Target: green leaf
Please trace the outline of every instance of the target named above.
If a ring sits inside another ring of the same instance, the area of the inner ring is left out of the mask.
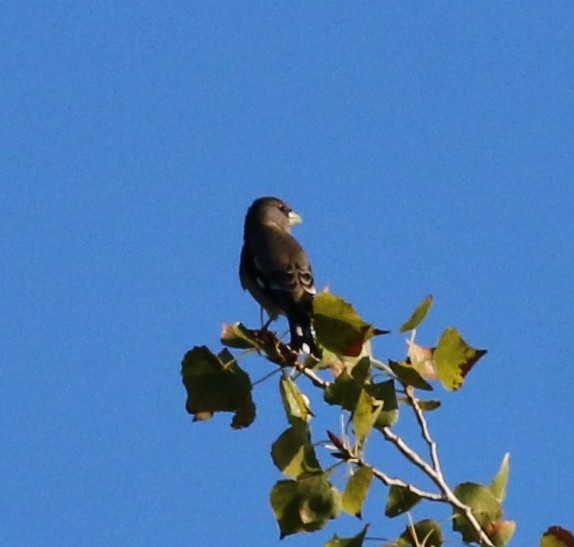
[[[400,332],[404,332],[412,330],[416,328],[426,317],[432,305],[433,301],[433,297],[429,294],[423,301],[415,310],[409,319],[400,328]]]
[[[418,405],[421,410],[426,411],[432,411],[437,409],[441,406],[441,402],[437,400],[423,400],[417,399]],[[405,397],[400,397],[399,399],[401,403],[408,404],[406,405],[412,406],[411,400]]]
[[[390,486],[385,513],[386,516],[392,518],[410,510],[413,507],[420,501],[421,497],[402,486]]]
[[[283,404],[289,423],[294,424],[297,420],[301,420],[304,422],[308,422],[313,415],[308,405],[308,399],[300,390],[290,377],[286,376],[282,376],[280,380],[280,391]]]
[[[506,495],[506,487],[508,482],[509,470],[509,460],[510,456],[507,452],[503,458],[503,459],[499,470],[489,487],[490,490],[498,501],[501,502],[503,501]]]
[[[448,328],[443,333],[434,352],[434,358],[438,376],[446,389],[453,390],[459,389],[462,385],[467,374],[481,357],[487,353],[486,350],[477,349],[466,343],[456,329],[452,328]]]
[[[182,363],[182,380],[187,392],[186,408],[189,413],[194,415],[194,421],[210,419],[216,411],[233,412],[232,428],[241,428],[249,426],[255,420],[255,406],[251,396],[252,386],[248,374],[239,367],[232,354],[227,350],[223,350],[219,355],[215,355],[206,346],[196,346],[185,354]]]
[[[352,515],[361,518],[362,507],[366,499],[371,483],[373,475],[372,468],[361,466],[355,470],[349,479],[343,493],[342,502],[342,506],[343,510]]]
[[[361,446],[370,434],[373,427],[379,416],[383,406],[383,402],[376,399],[367,393],[366,389],[362,389],[360,394],[352,416],[353,429],[358,441]]]
[[[437,400],[419,400],[418,403],[421,410],[426,411],[432,411],[438,409],[441,405],[441,401]]]
[[[273,444],[271,453],[273,461],[277,468],[289,477],[296,478],[304,474],[320,473],[322,471],[316,456],[314,448],[311,442],[309,428],[307,424],[301,421],[285,430]]]
[[[346,410],[351,411],[355,408],[359,395],[361,391],[361,387],[356,383],[347,370],[344,370],[324,391],[324,400],[331,405],[338,405]]]
[[[444,544],[444,537],[441,526],[438,522],[428,519],[424,519],[408,527],[400,537],[399,541],[404,540],[408,542],[407,545],[414,547],[439,547]]]
[[[324,398],[327,403],[333,405],[340,405],[346,410],[351,411],[355,408],[362,386],[369,380],[371,375],[370,368],[370,358],[364,357],[352,366],[347,364],[344,370],[337,377],[326,389],[324,393]]]
[[[371,376],[371,362],[369,357],[363,357],[353,365],[349,367],[349,371],[352,377],[358,386],[362,386],[370,380]]]
[[[543,535],[540,543],[540,547],[574,547],[574,536],[570,530],[557,526],[551,526]]]
[[[483,530],[488,530],[497,521],[501,518],[503,513],[500,503],[493,494],[490,489],[480,484],[469,482],[459,484],[455,489],[454,493],[464,504],[469,506],[480,525]],[[476,533],[474,529],[468,522],[464,513],[458,509],[454,509],[453,514],[453,529],[461,533],[464,542],[472,542],[476,540]]]
[[[319,344],[337,355],[344,355],[356,357],[360,355],[365,342],[373,336],[385,333],[363,320],[354,309],[352,305],[341,298],[330,293],[322,292],[314,300],[314,326]]]
[[[412,386],[419,389],[430,391],[434,388],[429,383],[425,381],[416,369],[411,365],[403,361],[401,362],[389,361],[389,366],[400,382],[405,386]]]
[[[271,505],[280,529],[280,535],[281,539],[289,535],[305,531],[310,532],[323,528],[328,521],[337,517],[341,509],[340,495],[337,491],[323,475],[313,475],[293,480],[286,480],[278,481],[274,486],[271,493]]]
[[[325,543],[325,547],[363,547],[364,542],[369,525],[367,524],[360,533],[355,536],[347,538],[339,538],[336,533],[332,539]]]
[[[373,384],[369,384],[365,386],[365,390],[374,398],[383,402],[383,407],[376,421],[375,427],[382,428],[394,425],[397,421],[399,416],[398,403],[394,384],[394,380],[390,380]]]

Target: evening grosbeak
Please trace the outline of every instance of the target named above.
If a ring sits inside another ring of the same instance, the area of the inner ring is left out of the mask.
[[[291,339],[290,346],[294,351],[302,351],[319,359],[322,353],[315,343],[312,325],[313,299],[316,292],[311,265],[303,248],[291,234],[291,227],[303,221],[284,201],[274,197],[262,197],[255,200],[247,211],[244,227],[244,244],[241,252],[240,265],[240,278],[241,284],[267,312],[272,321],[281,314],[288,318]]]

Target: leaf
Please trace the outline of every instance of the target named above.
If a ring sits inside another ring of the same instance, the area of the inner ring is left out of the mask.
[[[326,477],[322,474],[300,478],[296,480],[286,480],[278,481],[274,486],[271,493],[271,505],[280,529],[280,535],[281,539],[288,535],[304,531],[311,532],[323,528],[328,521],[335,518],[339,515],[341,508],[340,494],[332,486]]]
[[[339,373],[334,382],[330,383],[324,391],[324,400],[331,405],[339,405],[344,409],[350,411],[354,411],[361,392],[362,387],[370,385],[371,373],[371,365],[369,357],[363,357],[358,362],[353,365],[346,364],[345,368]]]
[[[502,517],[502,507],[490,489],[480,484],[469,482],[459,484],[455,489],[454,493],[464,504],[469,506],[481,527],[486,530]],[[468,522],[463,512],[455,508],[453,511],[453,530],[460,532],[464,542],[472,542],[476,540],[476,533],[474,529]]]
[[[387,504],[385,510],[385,515],[391,518],[395,517],[409,510],[417,504],[422,499],[418,495],[412,492],[407,488],[400,486],[390,486],[389,493],[387,499]]]
[[[271,452],[273,461],[277,468],[289,477],[296,478],[304,474],[320,473],[322,471],[316,456],[314,448],[311,442],[309,428],[306,423],[300,422],[285,430],[273,444]]]
[[[415,547],[438,547],[444,544],[444,538],[441,526],[438,522],[428,519],[424,519],[412,525],[408,526],[404,533],[400,536],[399,541],[404,540],[409,541],[407,545]]]
[[[499,471],[488,488],[499,502],[503,501],[506,495],[506,488],[508,480],[509,472],[509,460],[510,456],[507,452],[503,458]]]
[[[418,371],[411,365],[403,361],[401,362],[389,361],[389,366],[400,382],[405,386],[412,386],[416,388],[425,390],[432,391],[432,386],[422,378]]]
[[[348,452],[348,450],[344,443],[342,439],[335,434],[328,430],[327,429],[327,433],[330,440],[337,449],[342,452]]]
[[[441,401],[437,400],[419,400],[418,403],[421,410],[426,411],[432,411],[438,409],[441,405]]]
[[[361,466],[355,470],[349,479],[343,493],[342,502],[342,508],[348,513],[361,519],[361,511],[371,485],[373,474],[372,467]]]
[[[300,390],[290,377],[286,376],[282,376],[280,380],[280,389],[281,397],[288,421],[293,425],[295,421],[300,420],[307,423],[313,415],[309,407],[308,399]]]
[[[441,406],[441,402],[437,400],[423,400],[417,399],[417,402],[420,409],[424,411],[432,411],[439,408]],[[408,405],[412,406],[410,399],[405,397],[399,398],[400,402]]]
[[[357,314],[352,305],[341,298],[330,293],[322,292],[313,300],[314,318],[313,322],[319,344],[337,355],[344,355],[356,357],[360,355],[365,342],[373,336],[386,333],[366,322]]]
[[[352,417],[353,429],[357,438],[358,442],[362,445],[370,434],[373,427],[383,407],[383,402],[376,399],[367,393],[366,389],[362,389],[356,404]]]
[[[324,547],[363,547],[364,542],[369,525],[367,524],[360,533],[355,536],[347,538],[339,538],[336,533],[332,539],[326,542]]]
[[[365,390],[374,398],[383,402],[383,407],[375,423],[375,427],[380,428],[388,427],[393,425],[397,422],[399,414],[396,392],[393,379],[383,382],[365,385]]]
[[[423,301],[415,310],[411,316],[400,328],[401,333],[415,329],[426,317],[432,305],[433,301],[433,297],[429,294]]]
[[[331,405],[338,405],[346,410],[351,411],[355,408],[361,389],[361,388],[351,376],[347,370],[344,370],[324,391],[324,401]]]
[[[436,368],[433,356],[434,354],[434,349],[421,346],[409,340],[407,340],[408,349],[407,354],[410,363],[423,378],[430,380],[437,380],[437,375]]]
[[[559,526],[551,526],[543,535],[540,543],[540,547],[574,547],[574,536],[571,531],[568,530]]]
[[[353,365],[349,366],[349,371],[352,377],[355,381],[360,387],[370,380],[371,376],[371,363],[369,357],[363,357]]]
[[[189,413],[194,415],[194,421],[210,419],[216,411],[235,412],[231,424],[233,428],[241,428],[249,426],[255,420],[255,407],[251,394],[252,386],[248,374],[239,367],[232,354],[227,350],[223,350],[219,355],[215,355],[206,346],[196,346],[185,354],[182,363],[182,380],[187,392],[186,408]]]
[[[495,547],[503,547],[509,543],[515,533],[516,527],[516,523],[513,521],[497,521],[490,526],[486,531],[487,534],[491,540]]]
[[[254,334],[254,331],[249,330],[241,323],[237,322],[232,325],[227,324],[223,324],[220,340],[226,346],[238,349],[252,349],[263,350],[263,344],[259,342]]]
[[[281,366],[291,366],[295,364],[298,356],[296,352],[293,352],[289,346],[281,341],[273,331],[261,329],[247,329],[242,323],[236,323],[232,325],[224,324],[222,329],[221,340],[222,344],[232,348],[245,349],[254,349],[264,354],[266,358],[272,362]]]
[[[462,385],[467,374],[480,358],[488,352],[485,350],[477,349],[466,343],[456,329],[452,328],[448,328],[443,333],[434,352],[434,357],[439,379],[447,390],[458,390]]]

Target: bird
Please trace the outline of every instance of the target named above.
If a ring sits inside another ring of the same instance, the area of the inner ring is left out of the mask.
[[[291,341],[289,345],[295,352],[303,352],[320,360],[322,352],[315,341],[312,323],[313,309],[313,301],[316,291],[312,268],[304,249],[291,233],[291,227],[302,222],[302,218],[284,201],[275,197],[268,196],[258,198],[252,203],[247,212],[244,225],[244,240],[241,252],[239,274],[241,284],[270,316],[265,328],[280,315],[285,315],[289,323]]]

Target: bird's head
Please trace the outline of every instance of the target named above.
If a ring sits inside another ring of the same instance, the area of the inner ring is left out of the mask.
[[[255,200],[248,210],[246,218],[246,226],[258,224],[275,225],[287,231],[293,226],[301,223],[303,218],[294,212],[288,204],[282,200],[274,197],[262,197]]]

